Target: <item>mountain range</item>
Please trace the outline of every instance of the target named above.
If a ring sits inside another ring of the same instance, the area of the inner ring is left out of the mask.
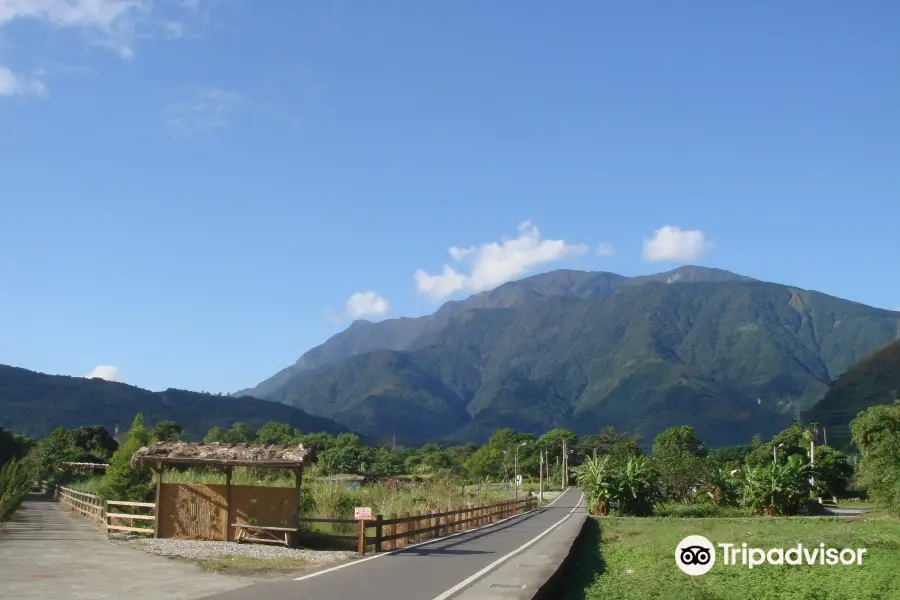
[[[187,439],[201,439],[213,425],[227,428],[236,422],[243,422],[255,429],[270,421],[288,423],[304,432],[324,431],[333,434],[352,430],[328,419],[310,415],[294,407],[248,397],[215,396],[210,394],[171,389],[161,392],[152,392],[119,382],[46,374],[0,364],[0,427],[37,438],[43,437],[59,426],[68,428],[86,425],[101,425],[112,433],[118,426],[126,431],[137,413],[142,413],[149,424],[172,419],[181,425]]]
[[[578,433],[595,432],[607,424],[649,438],[670,425],[691,424],[710,445],[742,444],[754,434],[769,435],[789,423],[796,411],[808,410],[849,366],[899,336],[900,314],[785,285],[763,282],[722,270],[688,266],[664,273],[631,278],[607,272],[555,271],[511,282],[461,301],[448,302],[432,315],[378,322],[357,321],[256,387],[238,392],[296,407],[379,439],[482,441],[498,426],[538,432],[564,426]]]
[[[887,404],[900,399],[900,339],[879,349],[855,364],[834,381],[825,395],[805,416],[806,420],[820,423],[830,444],[840,448],[850,440],[849,423],[856,415],[870,407],[881,404]]]

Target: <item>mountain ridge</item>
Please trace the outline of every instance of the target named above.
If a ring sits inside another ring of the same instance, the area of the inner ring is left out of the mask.
[[[325,418],[312,415],[294,407],[249,397],[220,396],[170,388],[161,392],[154,392],[124,383],[100,379],[48,374],[0,364],[0,427],[39,438],[47,435],[58,426],[73,427],[85,425],[100,425],[112,431],[118,426],[126,428],[139,411],[150,424],[167,419],[178,422],[189,439],[201,439],[212,426],[219,426],[227,428],[239,420],[257,428],[270,420],[289,424],[304,432],[319,431],[339,433],[353,430]]]
[[[481,292],[462,300],[451,300],[444,303],[433,313],[419,317],[404,317],[376,322],[356,320],[346,329],[304,353],[295,363],[284,368],[255,386],[235,392],[232,396],[247,395],[265,399],[278,398],[278,391],[288,380],[302,372],[320,367],[364,352],[381,349],[405,350],[420,336],[442,329],[457,314],[475,308],[496,308],[524,306],[541,298],[563,296],[586,297],[609,293],[622,287],[662,282],[671,283],[694,283],[704,281],[757,281],[752,278],[721,269],[691,265],[685,265],[662,273],[630,277],[606,271],[555,270],[504,283],[492,289]]]
[[[393,427],[397,435],[454,437],[461,441],[478,441],[492,428],[509,426],[537,432],[561,425],[583,433],[610,425],[648,437],[671,425],[691,424],[711,443],[746,443],[754,433],[769,435],[788,423],[795,407],[806,408],[821,397],[830,382],[852,364],[896,335],[899,314],[816,292],[747,278],[668,285],[656,280],[595,295],[543,297],[516,308],[477,308],[460,311],[445,326],[422,335],[404,351],[389,350],[393,360],[374,360],[376,350],[293,375],[272,398],[359,428],[376,437],[385,433],[384,426],[416,411],[415,398],[426,398],[429,409],[441,423],[430,430],[421,419],[416,428]],[[392,365],[401,363],[415,370],[415,383]],[[454,435],[448,431],[460,422],[463,407],[470,417]],[[391,415],[387,405],[404,409]],[[382,393],[388,381],[391,393]],[[365,412],[353,407],[365,403]]]
[[[849,423],[856,415],[870,407],[883,404],[888,404],[900,399],[900,330],[897,339],[881,347],[854,364],[832,382],[824,396],[804,415],[809,422],[817,422],[824,428],[832,443],[839,446],[850,441]]]

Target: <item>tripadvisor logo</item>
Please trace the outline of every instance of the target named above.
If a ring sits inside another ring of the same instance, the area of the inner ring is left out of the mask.
[[[744,566],[750,569],[766,564],[795,566],[806,565],[848,566],[853,565],[862,566],[863,555],[868,551],[864,548],[830,548],[821,543],[817,546],[807,547],[801,543],[789,548],[771,548],[767,549],[751,547],[747,544],[725,543],[714,544],[704,536],[692,535],[682,540],[675,549],[675,563],[685,573],[693,576],[702,575],[710,571],[717,561],[717,547],[721,554],[722,564],[726,566]]]

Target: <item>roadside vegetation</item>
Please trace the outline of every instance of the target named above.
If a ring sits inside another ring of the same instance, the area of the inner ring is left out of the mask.
[[[821,445],[815,447],[815,461],[810,461],[810,444],[818,438],[816,426],[792,426],[765,443],[758,441],[748,447],[709,451],[688,427],[670,428],[655,438],[651,456],[645,458],[636,445],[620,438],[619,452],[597,458],[589,457],[575,471],[595,516],[578,547],[577,559],[569,574],[566,599],[616,598],[640,600],[676,598],[683,599],[836,600],[845,598],[894,599],[900,597],[900,488],[900,403],[869,408],[856,417],[850,427],[860,459],[854,466],[841,451]],[[701,577],[686,576],[674,565],[674,549],[687,535],[702,535],[715,543],[747,543],[750,547],[787,548],[802,543],[805,547],[867,548],[866,560],[860,568],[809,566],[717,567]],[[808,518],[836,506],[866,510],[861,516]]]
[[[26,458],[28,452],[34,447],[34,441],[24,436],[13,434],[0,427],[0,521],[5,521],[20,504],[31,487],[33,482],[29,462]]]
[[[563,600],[671,600],[843,600],[847,599],[896,600],[900,587],[900,522],[881,513],[860,519],[834,518],[813,519],[796,517],[743,519],[720,518],[697,520],[662,518],[617,518],[593,520],[578,550],[578,561],[569,575],[569,588]],[[687,535],[702,535],[715,542],[746,543],[751,546],[766,548],[796,546],[798,541],[807,547],[817,547],[819,543],[839,547],[868,548],[862,567],[797,566],[723,567],[717,566],[704,576],[692,577],[681,572],[674,563],[674,549]]]
[[[371,506],[377,514],[423,513],[454,509],[460,506],[487,503],[515,497],[513,481],[517,473],[523,477],[522,494],[538,489],[539,470],[544,469],[544,490],[560,489],[565,479],[560,460],[564,443],[573,444],[577,438],[567,430],[553,430],[539,437],[506,429],[496,431],[487,444],[451,446],[430,443],[418,448],[367,446],[354,434],[303,433],[285,424],[271,422],[256,430],[238,422],[228,429],[213,427],[203,441],[227,443],[303,444],[313,449],[314,459],[304,471],[300,502],[302,514],[319,517],[352,518],[354,506]],[[151,501],[154,487],[150,471],[131,467],[132,454],[143,445],[181,440],[183,432],[179,424],[168,420],[148,426],[141,415],[137,415],[128,431],[114,438],[102,427],[59,428],[38,443],[29,441],[31,452],[26,470],[29,482],[49,482],[92,493],[111,500]],[[234,468],[232,481],[236,485],[295,486],[292,474],[276,469]],[[163,482],[223,484],[226,478],[221,470],[196,468],[184,469],[166,469]],[[61,468],[62,463],[103,463],[107,469]],[[541,452],[550,462],[541,467],[539,463]]]

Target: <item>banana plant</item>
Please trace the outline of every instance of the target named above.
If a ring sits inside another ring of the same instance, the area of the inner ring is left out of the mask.
[[[615,495],[616,487],[614,474],[611,469],[608,455],[597,459],[589,457],[585,459],[584,463],[575,469],[576,480],[583,489],[591,514],[605,516],[609,514],[609,500]]]

